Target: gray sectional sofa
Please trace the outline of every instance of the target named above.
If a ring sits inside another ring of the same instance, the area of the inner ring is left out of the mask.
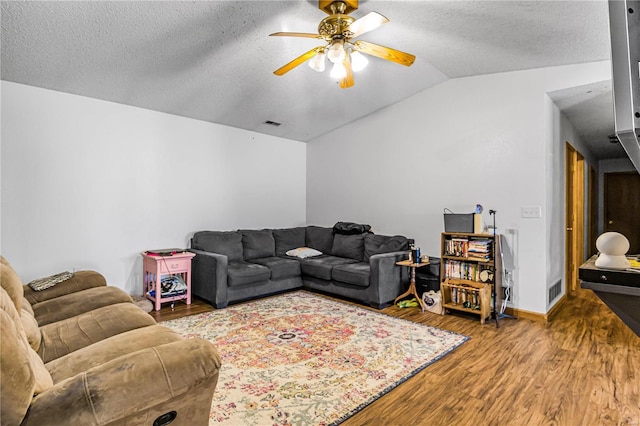
[[[311,226],[280,229],[222,231],[197,231],[192,238],[190,251],[196,254],[192,261],[192,294],[209,302],[217,308],[224,308],[230,303],[299,288],[303,288],[355,300],[380,309],[392,303],[408,286],[409,274],[406,267],[397,266],[395,262],[408,258],[409,245],[414,241],[402,236],[387,236],[358,231],[358,227],[332,227]],[[303,247],[313,248],[323,254],[312,257],[287,256],[288,251]]]

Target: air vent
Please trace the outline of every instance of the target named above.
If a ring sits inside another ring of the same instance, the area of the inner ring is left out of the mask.
[[[613,144],[619,143],[619,140],[616,134],[612,134],[608,136],[609,142]]]
[[[264,120],[264,125],[265,124],[277,127],[281,125],[282,123],[277,122],[269,120],[265,121]]]
[[[562,281],[560,280],[548,289],[548,299],[549,303],[559,296],[562,291]]]

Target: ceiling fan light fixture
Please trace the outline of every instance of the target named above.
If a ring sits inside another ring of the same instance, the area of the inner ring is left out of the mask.
[[[324,49],[322,49],[310,60],[308,64],[310,68],[317,72],[323,72],[325,69],[325,57],[326,55]]]
[[[355,73],[356,72],[360,71],[366,67],[368,63],[368,59],[362,54],[361,53],[356,51],[352,51],[350,56],[351,60],[352,69]]]
[[[339,80],[339,87],[345,89],[354,86],[354,72],[360,71],[368,65],[368,60],[363,54],[372,56],[406,66],[411,66],[415,60],[415,56],[411,54],[373,43],[355,39],[389,22],[387,18],[376,12],[369,12],[364,16],[357,19],[348,14],[357,9],[359,0],[318,0],[318,7],[329,15],[319,23],[317,33],[289,32],[277,32],[269,35],[307,38],[323,40],[325,44],[311,49],[274,71],[275,75],[281,76],[307,61],[310,68],[318,72],[323,72],[326,66],[325,58],[332,62],[331,78]]]
[[[333,41],[327,52],[327,57],[329,61],[335,64],[342,63],[345,57],[346,53],[344,49],[344,44],[343,40],[340,39]]]
[[[339,80],[344,78],[346,76],[347,72],[345,67],[342,62],[338,63],[334,63],[330,73],[330,77],[333,79]]]

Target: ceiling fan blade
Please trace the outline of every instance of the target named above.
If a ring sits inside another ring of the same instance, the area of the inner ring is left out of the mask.
[[[368,42],[362,41],[355,41],[354,45],[358,51],[403,65],[408,66],[412,65],[415,60],[415,56],[411,54],[383,46]]]
[[[389,19],[382,15],[376,12],[371,12],[363,17],[358,19],[351,24],[347,29],[354,34],[350,37],[354,38],[359,36],[365,33],[373,30],[378,28],[383,25],[389,22]]]
[[[279,36],[298,37],[311,38],[320,39],[324,39],[324,36],[323,36],[319,34],[306,33],[292,32],[277,32],[269,35],[272,36]]]
[[[344,66],[346,71],[346,75],[340,81],[340,88],[348,88],[353,86],[354,84],[353,69],[352,71],[351,61],[349,57],[349,55],[346,55],[344,60],[343,63]]]
[[[322,47],[316,47],[301,55],[285,65],[275,71],[274,70],[274,74],[279,76],[283,75],[292,69],[306,61],[311,58],[315,56]]]

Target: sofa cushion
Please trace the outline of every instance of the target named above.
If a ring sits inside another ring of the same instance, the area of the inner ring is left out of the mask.
[[[289,250],[305,246],[306,242],[306,231],[304,227],[295,227],[297,228],[277,229],[273,229],[272,232],[275,242],[275,246],[276,256],[284,256]]]
[[[332,245],[334,236],[332,228],[320,227],[311,225],[306,228],[306,241],[304,245],[315,249],[327,254],[331,254]]]
[[[369,263],[360,262],[358,263],[339,265],[335,266],[332,271],[332,276],[333,280],[350,284],[362,287],[369,287],[370,268]]]
[[[33,392],[34,396],[42,393],[53,386],[53,381],[51,376],[49,372],[44,365],[43,361],[33,349],[29,346],[27,349],[27,353],[28,359],[35,377],[35,387]]]
[[[351,235],[339,234],[335,234],[331,253],[333,256],[344,257],[361,261],[364,259],[364,239],[366,234],[357,234]]]
[[[46,363],[77,350],[108,338],[131,330],[156,324],[155,320],[133,303],[121,303],[99,308],[68,319],[45,325],[40,328],[42,340],[38,353],[42,359]]]
[[[0,362],[0,388],[1,392],[0,405],[0,411],[2,415],[2,423],[19,425],[25,416],[33,397],[35,385],[35,379],[30,364],[26,358],[27,349],[24,344],[20,331],[8,312],[4,309],[0,309],[0,354],[2,362]]]
[[[7,422],[20,412],[24,415],[22,411],[26,412],[25,403],[28,406],[33,396],[43,392],[54,385],[51,376],[40,359],[27,340],[20,315],[16,309],[14,302],[6,290],[1,287],[0,292],[0,353],[1,357],[0,382],[0,407],[2,411],[2,425]],[[22,419],[21,417],[15,424],[19,424]],[[9,406],[16,403],[17,407]],[[18,412],[14,411],[18,407]]]
[[[107,286],[105,277],[98,272],[84,270],[86,271],[75,271],[70,279],[43,291],[35,291],[27,285],[23,285],[24,297],[33,305],[40,302],[95,287],[103,287]]]
[[[238,230],[242,235],[243,256],[244,260],[249,260],[275,256],[275,241],[273,236],[271,230]]]
[[[89,289],[80,291],[55,298],[32,305],[34,311],[34,315],[40,327],[44,325],[76,316],[104,306],[109,306],[118,303],[134,303],[130,295],[117,287],[95,287]]]
[[[364,240],[364,261],[367,263],[372,255],[385,253],[409,250],[409,241],[406,237],[397,235],[395,236],[390,236],[371,234],[366,234]]]
[[[122,333],[83,348],[47,363],[46,367],[56,383],[109,361],[136,351],[182,340],[179,334],[161,325],[152,325]],[[123,368],[129,367],[123,364]]]
[[[229,262],[227,271],[228,275],[228,286],[231,287],[253,284],[259,284],[264,283],[270,279],[270,269],[265,266],[254,263],[241,261],[236,261],[234,262]]]
[[[33,316],[34,316],[34,312],[32,307],[28,300],[25,298],[24,297],[22,303],[21,307],[23,311],[24,310],[31,314]]]
[[[2,424],[14,424],[19,425],[22,421],[33,398],[36,380],[28,355],[29,345],[26,339],[19,315],[12,300],[4,287],[0,287],[0,398],[0,412],[2,416]]]
[[[301,266],[301,270],[303,274],[326,280],[331,280],[332,276],[332,270],[336,265],[340,265],[352,263],[356,263],[357,261],[353,259],[338,257],[327,255],[322,256],[302,259],[299,260]]]
[[[30,346],[37,352],[40,347],[42,338],[41,331],[35,318],[29,311],[23,308],[21,312],[20,318],[23,326],[24,331]]]
[[[6,292],[10,299],[13,303],[17,312],[21,312],[21,307],[24,296],[23,284],[20,278],[11,266],[3,262],[0,266],[0,285]]]
[[[191,241],[191,248],[226,255],[229,261],[236,261],[243,260],[242,234],[238,232],[228,231],[200,231],[195,233]]]
[[[299,262],[295,260],[279,257],[266,257],[268,258],[257,259],[253,259],[252,262],[265,266],[270,270],[271,273],[270,280],[277,280],[301,276],[301,270]]]

